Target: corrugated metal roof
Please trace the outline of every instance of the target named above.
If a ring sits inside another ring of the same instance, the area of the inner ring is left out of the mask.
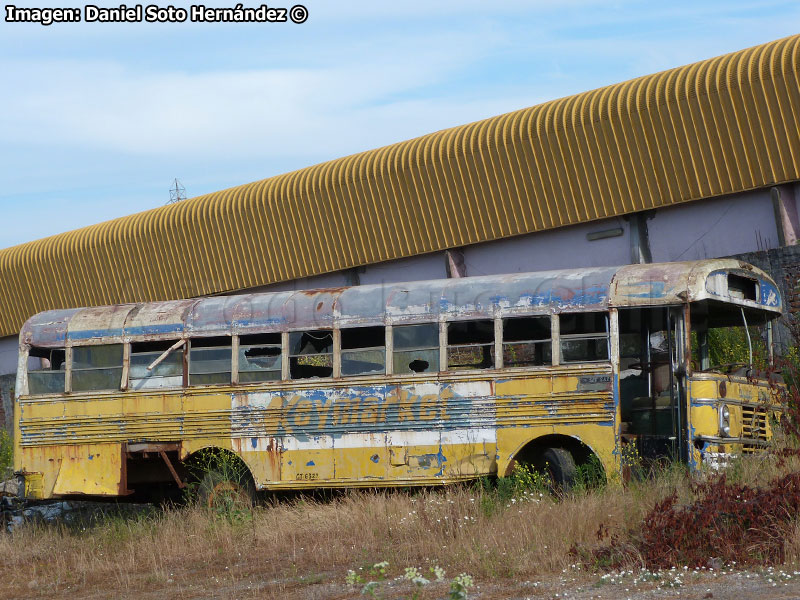
[[[800,35],[473,123],[249,184],[0,251],[0,336],[15,333],[28,316],[45,309],[183,298],[225,292],[618,215],[800,179]]]
[[[121,341],[125,338],[169,339],[326,328],[383,325],[494,317],[554,311],[564,312],[605,310],[609,307],[671,305],[711,298],[780,313],[782,304],[775,282],[761,270],[734,259],[707,259],[695,261],[562,270],[311,290],[221,296],[199,299],[47,311],[34,316],[23,325],[20,338],[27,344],[46,347],[62,347],[68,342],[75,344]],[[758,281],[759,299],[747,300],[728,296],[728,273],[743,274]]]

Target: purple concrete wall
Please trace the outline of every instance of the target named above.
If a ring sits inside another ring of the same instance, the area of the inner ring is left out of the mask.
[[[15,373],[17,368],[18,348],[19,341],[17,336],[10,336],[6,337],[0,338],[0,375]]]
[[[629,223],[621,218],[615,218],[486,243],[465,248],[464,255],[468,275],[478,275],[521,272],[580,267],[611,266],[630,263]],[[586,235],[621,227],[624,231],[621,236],[589,241]]]
[[[359,283],[363,285],[368,284],[393,283],[409,281],[447,278],[444,253],[433,253],[410,258],[391,261],[366,266],[356,271]],[[255,288],[247,292],[267,292],[288,291],[352,285],[353,273],[349,271],[339,271]]]
[[[720,198],[695,202],[656,211],[653,218],[647,222],[653,262],[662,262],[699,259],[724,256],[774,248],[778,246],[778,236],[773,205],[769,188]]]

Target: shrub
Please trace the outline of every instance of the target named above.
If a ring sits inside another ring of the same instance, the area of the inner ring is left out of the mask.
[[[641,535],[636,544],[648,568],[666,568],[677,565],[696,566],[707,566],[713,558],[727,564],[749,565],[778,564],[784,562],[786,544],[795,529],[795,516],[800,508],[800,473],[793,472],[773,480],[764,488],[729,482],[725,474],[691,485],[696,499],[688,505],[680,506],[676,492],[656,504],[643,520]]]

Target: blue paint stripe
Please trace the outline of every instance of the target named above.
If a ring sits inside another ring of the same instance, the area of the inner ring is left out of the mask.
[[[168,324],[156,324],[125,328],[79,330],[68,332],[67,337],[71,340],[83,340],[93,338],[131,336],[166,334],[173,333],[182,334],[185,329],[184,323],[170,323]],[[228,331],[234,328],[244,328],[261,327],[265,328],[278,327],[285,323],[285,319],[281,318],[274,319],[242,320],[221,324],[220,331]],[[59,340],[64,340],[63,333]]]

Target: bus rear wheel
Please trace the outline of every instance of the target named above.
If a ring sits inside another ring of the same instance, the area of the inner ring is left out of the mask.
[[[571,453],[567,449],[556,447],[550,447],[541,452],[533,466],[540,472],[549,476],[555,490],[567,491],[571,489],[576,481],[577,473],[577,469],[575,461]]]
[[[222,470],[211,468],[204,475],[199,483],[197,496],[200,505],[218,512],[230,512],[249,509],[254,506],[256,498],[255,487],[251,479],[247,477],[234,477]]]

